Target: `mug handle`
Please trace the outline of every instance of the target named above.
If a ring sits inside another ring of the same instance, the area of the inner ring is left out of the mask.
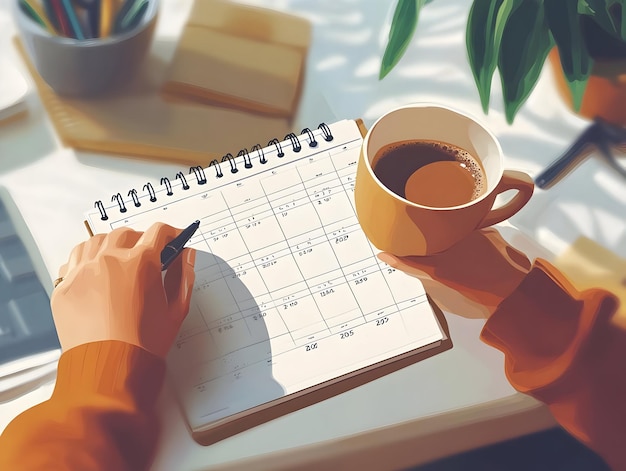
[[[502,206],[491,210],[476,228],[479,229],[494,225],[509,218],[519,211],[530,199],[534,190],[534,183],[531,177],[523,172],[511,170],[505,170],[501,179],[494,191],[497,195],[508,190],[517,190],[517,194],[512,199]]]

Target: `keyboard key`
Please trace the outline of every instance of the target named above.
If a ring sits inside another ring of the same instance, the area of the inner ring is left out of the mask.
[[[39,336],[47,333],[55,329],[47,295],[42,290],[17,299],[13,299],[7,304],[12,315],[15,325],[19,326],[20,332],[27,336]]]
[[[18,340],[19,336],[15,325],[12,316],[8,313],[6,308],[1,310],[0,311],[0,347],[8,346]]]
[[[35,273],[34,265],[2,201],[0,201],[0,364],[27,357],[34,354],[58,350],[60,347],[51,312],[49,297]]]
[[[14,282],[20,278],[34,273],[33,267],[30,263],[30,259],[24,248],[22,253],[0,253],[0,270],[7,281]]]
[[[17,237],[17,235],[11,222],[7,220],[2,220],[0,223],[0,242],[5,240],[10,239]]]

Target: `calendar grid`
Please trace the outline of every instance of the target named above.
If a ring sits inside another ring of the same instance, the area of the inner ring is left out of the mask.
[[[271,209],[273,214],[273,217],[277,219],[276,209],[272,203],[272,201],[261,183],[264,198],[265,198]],[[288,237],[281,226],[280,230],[283,236],[287,241],[290,253],[292,258],[297,266],[297,262],[295,259],[292,246],[289,243]],[[294,347],[296,344],[296,340],[293,336],[293,334],[290,329],[290,335],[294,343]],[[307,283],[308,295],[312,297],[313,295]],[[301,276],[305,279],[299,266],[298,270]],[[287,325],[284,318],[280,315],[283,322]],[[328,324],[324,321],[326,329],[328,329]],[[298,184],[294,184],[293,187],[299,186]],[[287,209],[286,207],[282,209]]]
[[[269,263],[289,260],[300,278],[285,284],[278,289],[272,289],[266,285],[267,277],[259,276],[264,288],[253,299],[262,301],[261,306],[246,314],[246,308],[235,299],[238,314],[226,313],[220,320],[226,319],[225,325],[230,326],[237,321],[243,321],[259,312],[274,311],[284,326],[290,322],[277,309],[287,310],[303,300],[309,300],[320,317],[299,328],[286,328],[291,342],[283,345],[282,351],[267,351],[267,357],[274,356],[341,333],[342,328],[349,330],[371,321],[382,315],[392,315],[401,311],[386,279],[381,278],[392,297],[391,303],[384,306],[375,313],[369,311],[360,301],[350,277],[358,283],[367,281],[367,275],[382,274],[382,264],[376,261],[372,247],[367,242],[366,250],[361,259],[342,265],[335,251],[331,251],[330,256],[336,263],[334,268],[316,273],[314,277],[309,278],[303,274],[296,257],[309,255],[318,248],[328,247],[333,241],[341,243],[349,240],[350,235],[362,235],[354,211],[352,195],[353,183],[343,184],[341,172],[344,168],[337,168],[330,155],[323,158],[331,165],[327,172],[307,179],[301,173],[303,166],[296,166],[291,184],[282,183],[278,191],[267,191],[261,177],[259,198],[244,204],[230,204],[226,200],[224,217],[216,218],[214,213],[204,219],[217,219],[217,224],[210,228],[203,224],[200,232],[210,252],[219,253],[219,249],[213,246],[207,235],[238,233],[242,244],[242,252],[224,261],[233,267],[235,274],[266,269]],[[324,293],[332,294],[337,287],[347,287],[355,303],[353,308],[336,313],[344,321],[330,324],[315,296]],[[292,227],[293,235],[278,221],[281,214],[303,208],[312,208],[315,221],[313,230],[298,230]],[[261,226],[269,221],[276,221],[279,236],[273,244],[251,245],[254,238],[246,237],[244,228]],[[335,218],[325,225],[319,207],[335,199],[347,197],[344,201],[351,211],[345,218]],[[225,278],[221,263],[216,263],[219,270],[217,277]],[[187,340],[183,333],[181,341]],[[276,337],[286,335],[279,332]],[[227,375],[235,370],[228,370]]]
[[[195,191],[179,191],[176,198],[157,194],[158,201],[105,223],[92,218],[93,225],[107,231],[123,226],[144,230],[156,219],[181,228],[189,224],[188,220],[199,219],[202,224],[187,245],[197,250],[196,276],[190,308],[168,360],[191,425],[200,423],[208,417],[215,420],[347,372],[441,339],[442,335],[420,283],[381,262],[358,224],[353,197],[357,162],[362,139],[353,121],[330,127],[346,137],[282,160],[275,156],[273,165],[254,164],[254,172],[229,175],[230,181],[208,188],[198,186]],[[232,396],[235,383],[240,385],[235,391],[253,388],[257,397]]]

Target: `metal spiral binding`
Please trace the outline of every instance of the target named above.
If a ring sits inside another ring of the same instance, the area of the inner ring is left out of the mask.
[[[242,157],[242,158],[244,162],[244,168],[249,169],[253,167],[253,165],[247,149],[243,149],[238,152],[237,157]]]
[[[103,204],[101,200],[97,200],[94,205],[99,211],[101,216],[101,220],[105,221],[108,220],[108,217],[105,209]]]
[[[309,142],[309,147],[313,148],[317,147],[318,143],[312,131],[307,127],[308,128],[304,128],[301,132],[301,135],[308,134]]]
[[[277,152],[277,156],[280,158],[284,157],[285,154],[284,153],[282,149],[282,147],[279,140],[275,138],[268,142],[268,146],[274,145],[276,148]]]
[[[150,202],[156,202],[157,200],[155,192],[153,187],[151,183],[149,181],[148,183],[144,185],[143,189],[148,191],[150,198]]]
[[[166,189],[166,193],[168,196],[172,196],[173,194],[171,183],[168,177],[162,177],[160,181],[161,185],[165,185]]]
[[[236,173],[238,172],[238,168],[237,168],[235,159],[231,153],[227,153],[226,155],[222,157],[221,161],[224,162],[228,161],[230,165],[231,169],[231,173]]]
[[[214,166],[216,170],[216,177],[219,178],[223,177],[223,173],[221,169],[221,166],[218,160],[215,159],[210,162],[209,167]]]
[[[111,201],[116,201],[120,208],[120,213],[125,213],[127,210],[126,206],[120,193],[118,191],[118,193],[112,196]]]
[[[182,183],[182,186],[183,190],[188,190],[190,187],[182,171],[180,172],[179,172],[175,175],[176,179],[180,179]]]
[[[137,190],[135,189],[131,189],[128,194],[128,196],[131,196],[135,207],[140,207],[141,205],[137,195]]]
[[[326,123],[322,123],[317,127],[322,131],[325,141],[329,142],[333,140],[333,136],[330,130],[330,129]]]
[[[261,145],[259,144],[255,144],[251,149],[251,151],[257,151],[257,154],[259,158],[259,162],[262,164],[266,164],[268,161],[265,157],[263,149]]]
[[[292,149],[293,151],[297,153],[301,151],[302,147],[298,137],[294,133],[290,133],[285,136],[285,140],[289,139],[291,143]]]
[[[189,170],[190,175],[192,172],[195,174],[197,182],[200,185],[206,184],[207,182],[206,176],[204,170],[201,166],[191,166]]]
[[[238,172],[237,161],[240,157],[245,169],[253,168],[253,162],[250,153],[256,152],[256,156],[260,164],[266,164],[268,160],[265,155],[264,149],[259,143],[251,147],[250,152],[245,148],[241,149],[235,158],[229,152],[221,158],[221,162],[216,159],[211,160],[207,168],[214,167],[216,179],[223,177],[221,163],[229,162],[230,170],[233,174]],[[203,185],[207,183],[207,178],[203,166],[191,166],[188,174],[194,173],[198,185]],[[297,153],[302,150],[302,144],[300,138],[294,133],[288,133],[282,141],[289,140],[293,152]],[[310,128],[304,128],[300,133],[300,137],[306,134],[309,147],[314,148],[319,145],[314,133]],[[275,146],[277,158],[284,158],[285,154],[281,142],[275,138],[268,142],[266,147]],[[334,138],[329,126],[322,122],[318,127],[322,134],[324,141],[331,142]],[[127,212],[127,208],[120,193],[116,193],[110,200],[116,202],[121,213]],[[105,221],[109,219],[102,200],[97,200],[94,205],[99,211],[101,220]],[[148,182],[142,188],[148,192],[150,202],[157,202],[156,193],[152,184]],[[174,194],[170,178],[162,177],[160,181],[166,188],[166,193],[170,196]],[[135,207],[140,207],[141,203],[136,189],[131,189],[127,196],[131,198]],[[181,181],[183,190],[188,190],[190,187],[185,176],[182,171],[176,174],[176,178]]]

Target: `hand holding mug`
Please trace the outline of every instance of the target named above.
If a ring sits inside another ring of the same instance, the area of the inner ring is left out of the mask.
[[[471,318],[486,318],[490,316],[503,299],[510,295],[520,283],[530,268],[530,261],[525,255],[508,244],[494,228],[488,228],[475,231],[451,248],[441,253],[430,256],[398,257],[384,251],[378,255],[380,260],[395,268],[420,279],[429,295],[434,299],[438,306],[447,311]]]

